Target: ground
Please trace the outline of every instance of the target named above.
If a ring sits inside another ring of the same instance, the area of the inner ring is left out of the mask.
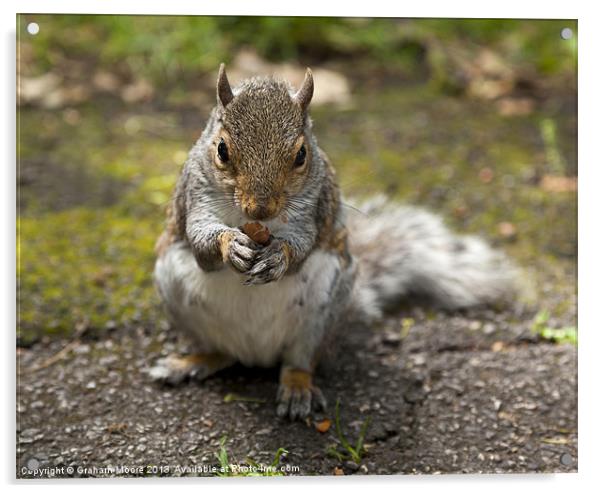
[[[345,337],[333,368],[325,369],[317,380],[330,403],[328,411],[306,423],[276,419],[274,399],[277,387],[277,372],[236,366],[204,382],[189,382],[177,387],[163,387],[151,381],[145,371],[155,359],[180,345],[165,329],[149,333],[142,327],[116,331],[96,341],[82,337],[55,362],[47,359],[60,352],[63,342],[20,350],[18,413],[18,476],[31,478],[27,464],[39,466],[73,467],[75,472],[66,476],[102,476],[108,474],[97,469],[113,466],[132,467],[131,475],[212,475],[209,466],[219,467],[217,456],[223,436],[231,464],[244,464],[249,460],[270,465],[279,447],[286,450],[278,465],[288,474],[388,474],[577,471],[576,348],[571,344],[558,345],[538,338],[524,320],[526,313],[482,311],[459,314],[432,313],[417,307],[401,317],[392,317],[379,329],[355,329]],[[354,444],[364,422],[369,421],[365,435],[365,454],[355,463],[342,448],[334,422],[335,401],[339,401],[341,432]],[[324,434],[314,427],[327,416],[333,423]],[[343,457],[335,457],[327,450],[335,445]]]
[[[186,347],[167,326],[152,284],[153,244],[163,226],[164,209],[187,151],[199,135],[213,100],[213,81],[207,78],[195,92],[166,92],[161,99],[127,100],[147,86],[133,83],[111,95],[106,72],[93,74],[101,89],[90,89],[85,97],[58,84],[41,93],[55,97],[22,105],[19,112],[19,309],[17,385],[17,477],[53,475],[85,476],[122,475],[215,475],[210,466],[276,463],[287,474],[383,474],[511,472],[571,472],[577,469],[576,192],[576,118],[574,90],[541,87],[489,98],[445,93],[425,81],[374,80],[365,69],[363,78],[352,87],[345,100],[312,107],[316,136],[335,166],[346,197],[385,193],[393,200],[423,205],[442,215],[452,229],[477,234],[507,253],[523,271],[523,291],[512,306],[450,314],[407,303],[376,327],[356,327],[340,338],[338,356],[317,378],[330,404],[327,412],[306,422],[289,423],[275,417],[277,370],[248,369],[238,365],[207,380],[166,388],[152,382],[146,372],[157,358]],[[131,468],[114,473],[107,467]]]

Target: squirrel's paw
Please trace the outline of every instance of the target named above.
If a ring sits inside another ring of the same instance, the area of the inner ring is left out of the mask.
[[[253,285],[264,284],[279,280],[287,271],[289,263],[289,257],[287,253],[287,248],[285,243],[281,241],[274,241],[261,250],[255,259],[253,267],[244,274],[248,277],[243,284],[248,285]]]
[[[149,369],[148,373],[153,380],[170,385],[176,385],[188,378],[193,378],[199,381],[226,367],[231,365],[234,361],[220,354],[196,354],[194,355],[182,356],[172,355],[159,359],[153,367]]]
[[[288,416],[291,420],[306,418],[312,410],[322,410],[326,408],[326,401],[320,389],[312,384],[312,374],[306,371],[286,368],[282,372],[277,397],[277,407],[276,412],[279,417],[284,417]]]
[[[245,273],[253,267],[255,258],[262,247],[245,234],[239,231],[234,230],[223,234],[220,238],[222,253],[225,262],[228,262],[237,272]]]

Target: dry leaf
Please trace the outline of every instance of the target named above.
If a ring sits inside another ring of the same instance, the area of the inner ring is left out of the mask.
[[[505,343],[502,341],[497,341],[492,344],[491,349],[494,352],[499,352],[503,350],[505,346]]]
[[[124,433],[128,426],[126,423],[112,423],[108,425],[107,424],[106,431],[109,433]]]
[[[528,98],[503,98],[496,102],[496,106],[500,114],[504,116],[520,116],[532,114],[535,105],[533,100]]]
[[[549,444],[558,445],[564,445],[569,443],[569,440],[563,437],[556,437],[554,438],[544,438],[543,437],[542,442]]]
[[[282,78],[291,82],[295,87],[299,87],[304,78],[306,67],[302,65],[290,63],[273,64],[260,56],[255,50],[247,48],[239,51],[229,65],[228,74],[231,80],[238,80],[264,73],[278,73]],[[313,76],[316,86],[322,89],[315,93],[312,100],[312,105],[335,104],[346,106],[352,103],[351,90],[351,85],[348,78],[342,73],[330,69],[315,67],[313,71]]]
[[[321,433],[326,433],[329,429],[331,426],[331,420],[327,418],[323,420],[318,422],[314,423],[315,428]]]
[[[540,187],[544,190],[550,192],[556,193],[565,192],[577,192],[577,177],[571,177],[548,175],[544,175],[540,183]]]
[[[484,78],[477,78],[477,79],[470,81],[468,90],[470,95],[483,99],[495,99],[511,92],[514,86],[514,81],[510,79],[502,80],[495,80]]]
[[[102,91],[111,92],[115,92],[121,85],[119,79],[113,74],[109,72],[103,71],[99,71],[94,74],[92,81],[95,88]]]
[[[507,421],[511,422],[514,425],[516,425],[516,418],[513,414],[503,411],[499,411],[498,414],[498,418]]]
[[[468,212],[468,208],[464,205],[458,205],[453,209],[453,213],[455,217],[460,218],[460,219],[466,217],[466,216]]]
[[[492,168],[485,167],[479,171],[479,178],[481,182],[485,183],[489,183],[493,180],[494,174],[494,172],[490,169]]]
[[[340,476],[345,474],[344,473],[343,469],[339,467],[335,467],[334,471],[334,475]]]
[[[511,239],[515,238],[517,234],[517,229],[515,225],[509,222],[502,222],[498,224],[498,231],[500,235],[504,238]]]
[[[62,82],[62,78],[51,72],[49,72],[38,77],[21,77],[18,86],[18,92],[19,100],[27,103],[36,102],[43,99],[48,94],[58,89]]]
[[[124,102],[129,103],[135,103],[152,99],[154,92],[154,88],[146,79],[139,79],[134,82],[124,87],[121,92],[121,96]]]

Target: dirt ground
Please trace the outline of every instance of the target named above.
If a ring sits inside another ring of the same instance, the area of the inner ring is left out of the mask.
[[[287,422],[275,417],[276,370],[258,370],[236,366],[204,382],[188,382],[173,389],[153,383],[145,372],[155,358],[183,347],[165,327],[150,330],[139,327],[117,329],[99,339],[80,337],[65,348],[65,340],[19,349],[17,429],[17,477],[194,476],[215,475],[222,436],[229,464],[271,465],[278,448],[287,449],[277,468],[288,475],[562,472],[577,471],[577,350],[572,344],[551,344],[532,335],[530,310],[519,306],[501,313],[485,310],[448,315],[418,308],[390,317],[382,327],[355,329],[346,334],[335,362],[317,379],[330,404],[326,415],[314,416],[312,422]],[[370,419],[365,437],[365,453],[357,463],[344,453],[337,434],[334,409],[337,398],[340,403],[340,428],[345,437],[354,444],[365,421]],[[327,416],[334,424],[323,434],[314,427]],[[338,446],[339,458],[327,451]]]

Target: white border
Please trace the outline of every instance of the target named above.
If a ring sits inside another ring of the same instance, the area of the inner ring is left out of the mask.
[[[99,0],[92,1],[64,0],[55,0],[51,3],[37,0],[22,0],[17,4],[20,13],[133,13],[177,15],[182,14],[215,15],[283,15],[393,17],[511,17],[534,18],[575,18],[578,8],[575,2],[563,2],[555,0],[543,2],[527,2],[519,0],[505,0],[502,5],[493,2],[463,1],[422,0],[413,2],[396,3],[383,0],[342,4],[317,0],[302,0],[297,2],[232,0],[216,2],[192,2],[184,0],[177,0],[140,4],[135,1],[110,2]]]
[[[427,1],[396,3],[384,0],[373,0],[355,5],[344,5],[315,0],[255,2],[236,0],[216,2],[194,2],[175,0],[153,3],[123,0],[119,2],[71,0],[55,0],[51,2],[24,0],[18,2],[2,2],[0,19],[3,29],[3,73],[0,94],[5,112],[1,121],[3,129],[0,133],[6,161],[2,167],[3,200],[0,226],[5,239],[2,243],[2,292],[0,298],[4,315],[5,359],[1,366],[9,394],[2,412],[6,433],[1,449],[1,466],[5,482],[14,483],[15,466],[14,443],[15,388],[14,384],[15,236],[15,88],[15,12],[67,13],[175,14],[369,16],[396,17],[476,17],[567,18],[579,20],[579,114],[579,310],[580,343],[579,348],[579,473],[567,475],[446,476],[346,478],[311,478],[288,480],[284,484],[287,489],[306,490],[324,482],[328,488],[336,487],[335,481],[344,481],[343,487],[364,487],[375,482],[380,487],[407,487],[417,485],[432,490],[444,488],[448,491],[504,491],[510,489],[544,488],[548,491],[565,490],[576,482],[581,486],[597,484],[597,460],[602,442],[600,434],[599,377],[602,373],[599,363],[602,359],[597,353],[602,350],[600,314],[596,298],[600,276],[599,210],[602,184],[598,146],[602,112],[599,93],[602,83],[599,65],[601,20],[593,6],[595,2],[579,1],[561,1],[530,2],[514,0],[491,2],[460,0],[450,1]],[[222,488],[283,488],[282,481],[208,481],[171,479],[169,485]],[[150,488],[166,488],[165,480],[111,480],[111,487],[125,488],[135,483]],[[106,488],[107,481],[88,480],[70,482],[77,487]],[[52,489],[65,487],[65,481],[36,482]]]

